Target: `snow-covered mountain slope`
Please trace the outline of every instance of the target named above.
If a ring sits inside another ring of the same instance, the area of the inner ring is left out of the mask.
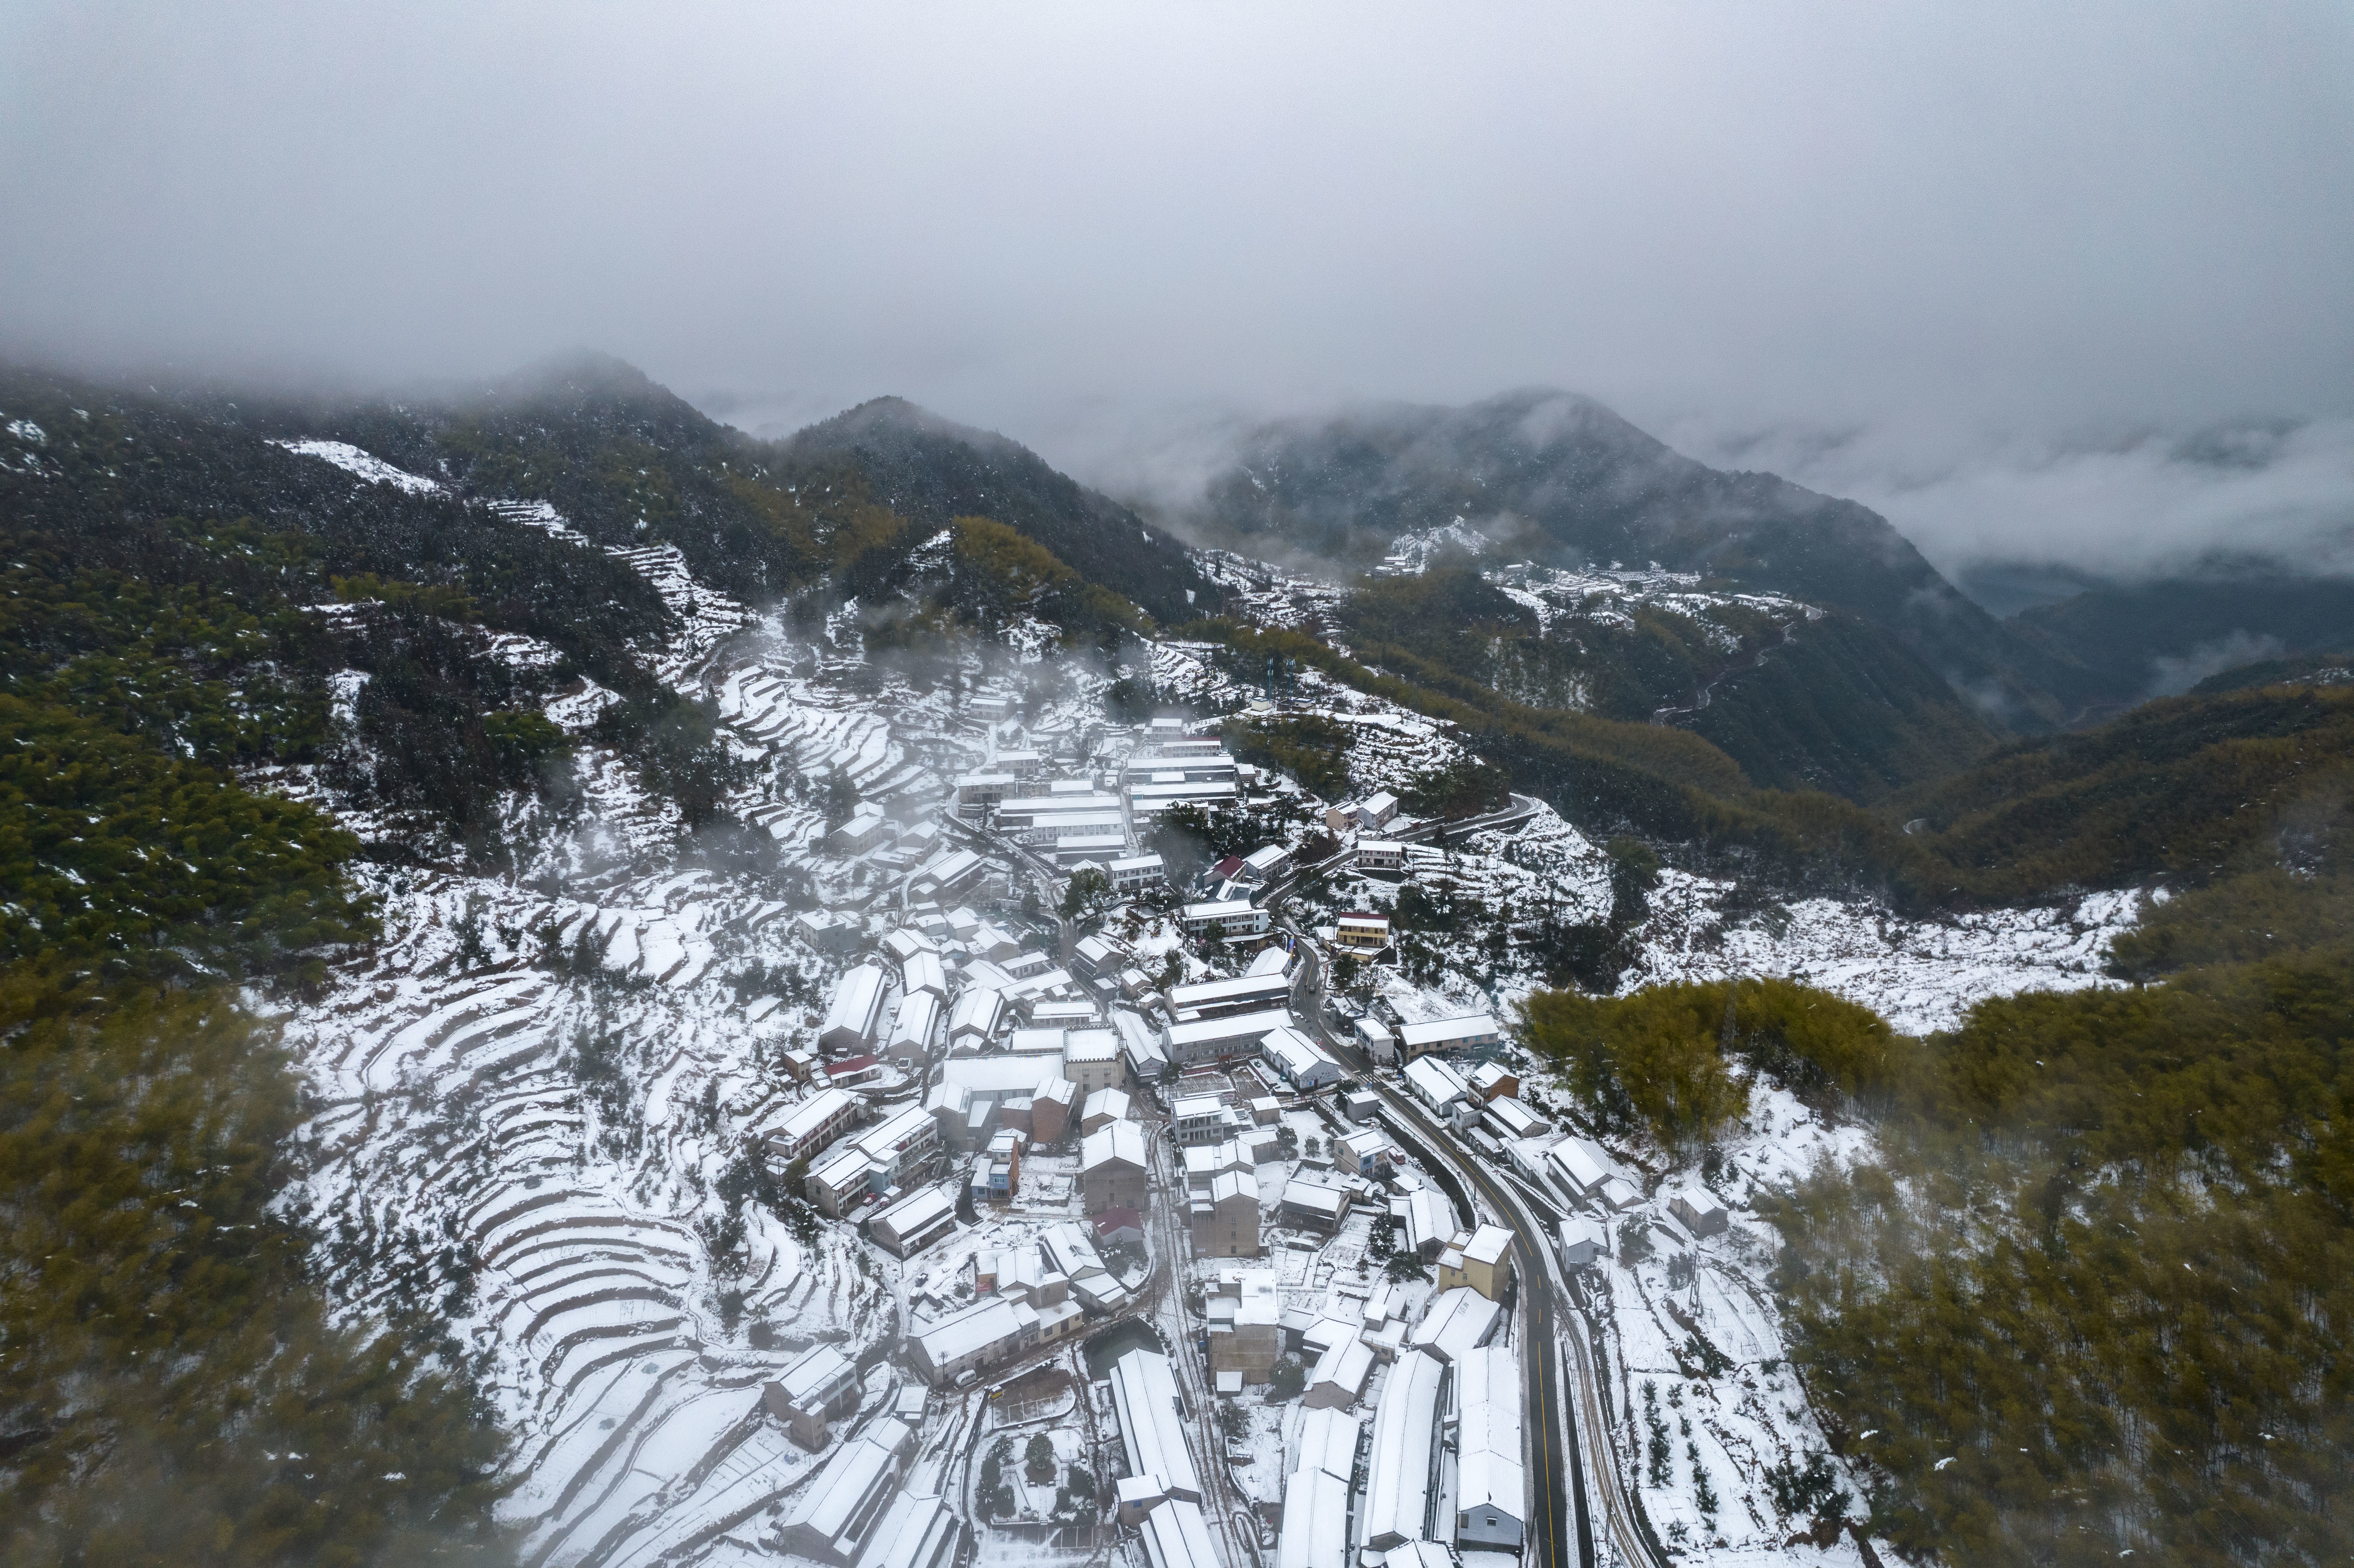
[[[715,698],[749,777],[726,808],[774,853],[731,853],[724,835],[693,835],[620,765],[584,747],[576,816],[515,801],[506,826],[514,866],[500,875],[375,866],[366,874],[386,916],[383,942],[285,1022],[313,1100],[292,1207],[323,1236],[320,1266],[355,1315],[410,1297],[439,1299],[514,1441],[508,1518],[524,1531],[526,1561],[557,1564],[732,1562],[764,1555],[763,1520],[809,1481],[815,1462],[758,1409],[759,1386],[814,1340],[831,1340],[871,1370],[931,1308],[907,1304],[926,1285],[839,1224],[794,1234],[741,1188],[757,1140],[805,1094],[781,1071],[781,1053],[812,1034],[840,964],[788,934],[797,907],[861,911],[896,899],[892,866],[831,848],[814,781],[841,778],[863,799],[932,795],[1013,733],[1005,699],[975,694],[976,666],[934,683],[860,662],[855,629],[811,646],[695,580],[674,549],[614,552],[661,590],[681,629],[654,662],[669,685]],[[1944,1027],[1975,999],[2030,986],[2096,984],[2100,947],[2135,915],[2131,897],[1933,926],[1820,899],[1725,926],[1726,886],[1670,873],[1655,894],[1629,983],[1735,973],[1790,973],[1882,1010],[1903,1029]],[[1755,1222],[1695,1246],[1694,1275],[1663,1255],[1615,1273],[1596,1301],[1622,1415],[1648,1420],[1643,1383],[1659,1383],[1667,1421],[1685,1420],[1722,1499],[1758,1464],[1801,1454],[1820,1437],[1787,1387]],[[1610,909],[1607,857],[1573,825],[1540,804],[1517,821],[1434,849],[1430,877],[1490,925],[1438,944],[1438,972],[1425,984],[1384,976],[1378,987],[1406,1018],[1512,1002],[1536,981],[1520,956],[1483,934],[1516,913],[1597,920]],[[1297,710],[1344,724],[1357,787],[1391,789],[1463,756],[1463,742],[1430,719],[1301,670]],[[1812,1157],[1857,1158],[1853,1129],[1820,1129],[1769,1094],[1731,1158],[1737,1181],[1774,1185]],[[1639,1482],[1662,1530],[1681,1522],[1695,1551],[1722,1534],[1724,1563],[1775,1550],[1767,1513],[1696,1512],[1696,1470],[1678,1436],[1667,1482]],[[1229,706],[1251,694],[1203,644],[1152,645],[1150,676],[1161,689]],[[1076,728],[1101,716],[1083,679],[1050,697],[1038,723]],[[602,704],[587,683],[549,701],[550,717],[578,733]],[[953,1411],[917,1464],[945,1485],[962,1427]],[[1684,1322],[1738,1368],[1694,1377]],[[1299,810],[1291,841],[1304,842],[1323,803],[1273,779]],[[517,503],[507,515],[569,532],[551,508]],[[1176,948],[1166,928],[1139,946],[1158,959]],[[1042,1161],[1034,1180],[1068,1184],[1068,1173]]]
[[[311,1168],[290,1203],[324,1239],[322,1265],[355,1314],[382,1308],[390,1292],[426,1290],[448,1302],[454,1334],[513,1436],[517,1486],[504,1512],[525,1529],[527,1561],[641,1563],[680,1552],[793,1491],[813,1460],[758,1413],[758,1384],[820,1337],[864,1356],[887,1344],[897,1324],[894,1293],[857,1239],[832,1227],[797,1240],[757,1203],[722,1196],[729,1171],[798,1095],[776,1065],[785,1042],[812,1026],[835,968],[784,936],[789,908],[773,876],[706,864],[699,844],[616,763],[583,752],[581,814],[567,822],[518,804],[508,825],[521,863],[507,877],[376,869],[367,878],[384,910],[385,936],[369,958],[285,1022],[315,1109],[301,1138]],[[751,622],[740,606],[693,582],[674,550],[626,553],[680,613],[682,630],[657,666],[681,690],[717,689],[741,753],[763,767],[730,806],[784,846],[801,845],[822,822],[782,780],[838,767],[870,787],[928,778],[888,720],[759,662],[773,638],[743,639],[723,670],[711,652]],[[578,728],[589,690],[550,704],[552,717]]]

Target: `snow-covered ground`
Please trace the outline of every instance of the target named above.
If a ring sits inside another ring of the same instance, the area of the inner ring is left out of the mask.
[[[322,1236],[320,1265],[356,1316],[430,1293],[512,1434],[517,1486],[506,1508],[533,1561],[553,1564],[765,1561],[770,1513],[818,1465],[759,1410],[759,1384],[814,1340],[831,1340],[870,1369],[863,1421],[891,1396],[885,1356],[906,1327],[959,1305],[972,1251],[1010,1247],[1076,1210],[1067,1160],[1029,1161],[1016,1203],[902,1265],[832,1223],[803,1242],[755,1202],[726,1202],[722,1179],[800,1097],[780,1059],[811,1036],[841,964],[788,935],[811,903],[879,925],[896,905],[907,856],[831,850],[811,781],[845,778],[864,799],[935,799],[1011,734],[1003,683],[980,693],[978,663],[937,685],[871,667],[849,683],[856,633],[811,647],[694,579],[674,548],[613,551],[659,588],[679,628],[652,662],[675,690],[715,697],[751,778],[726,807],[774,853],[748,856],[692,833],[620,763],[584,747],[578,816],[511,802],[514,868],[499,875],[373,865],[362,873],[384,909],[384,940],[285,1022],[313,1109],[301,1142],[309,1168],[288,1202]],[[1694,1243],[1666,1220],[1666,1193],[1635,1164],[1648,1244],[1591,1271],[1623,1461],[1656,1528],[1711,1563],[1812,1561],[1761,1493],[1761,1468],[1824,1446],[1787,1366],[1765,1275],[1773,1238],[1746,1205],[1816,1160],[1869,1158],[1869,1140],[1761,1085],[1717,1188],[1734,1213],[1727,1234]],[[1734,975],[1790,975],[1873,1007],[1908,1033],[1946,1028],[1984,997],[2098,984],[2105,946],[2139,913],[2133,894],[1936,923],[1821,898],[1727,918],[1730,886],[1670,871],[1655,891],[1626,986]],[[1572,824],[1542,807],[1524,822],[1451,845],[1425,874],[1476,913],[1596,920],[1610,908],[1607,856]],[[1047,1432],[1064,1467],[1101,1443],[1091,1393],[1023,1414],[974,1394],[933,1400],[916,1478],[969,1496],[974,1453],[1000,1434]],[[1357,789],[1394,788],[1463,754],[1441,725],[1300,670],[1298,707],[1347,724]],[[1419,984],[1382,967],[1366,982],[1408,1021],[1514,1004],[1534,981],[1524,966],[1464,940]],[[1287,1306],[1342,1314],[1359,1300],[1370,1234],[1361,1216],[1322,1245],[1269,1245]],[[1150,673],[1161,687],[1230,705],[1250,694],[1200,645],[1157,643]],[[1591,584],[1512,583],[1513,590],[1607,613],[1607,596],[1689,594],[1666,574],[1609,573]],[[1242,1489],[1261,1501],[1279,1493],[1286,1412],[1254,1409]],[[1087,731],[1102,681],[1068,680],[1043,694],[1027,734]],[[1219,580],[1313,623],[1325,599],[1230,557]],[[1209,971],[1165,919],[1116,916],[1150,971],[1177,955],[1189,980]],[[353,449],[292,444],[370,482],[432,486]],[[567,730],[583,731],[612,694],[583,682],[546,704]],[[515,503],[503,514],[593,548],[544,503]],[[1002,1532],[988,1537],[988,1560],[1067,1560]],[[1262,1208],[1273,1217],[1292,1164],[1262,1169]],[[1654,1413],[1670,1435],[1663,1478],[1654,1479],[1647,1425]],[[523,665],[546,656],[528,639],[502,639],[493,654]],[[1341,875],[1334,900],[1397,891]],[[313,779],[292,771],[263,781],[323,800]],[[1054,1503],[1051,1485],[1024,1499],[1042,1518]],[[1295,1111],[1301,1140],[1330,1129]],[[1703,1472],[1718,1506],[1698,1507]]]
[[[1873,1009],[1902,1033],[1919,1034],[1954,1028],[1976,1002],[2032,990],[2064,991],[2115,983],[2102,973],[2110,943],[2137,923],[2143,895],[2132,891],[2092,895],[2062,906],[1998,910],[1940,920],[1908,920],[1876,906],[1819,898],[1795,902],[1727,929],[1720,907],[1733,885],[1669,871],[1651,895],[1652,915],[1641,928],[1638,966],[1622,978],[1622,991],[1658,982],[1769,976],[1800,980]]]

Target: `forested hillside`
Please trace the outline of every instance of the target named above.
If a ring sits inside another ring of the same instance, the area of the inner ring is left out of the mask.
[[[1617,1001],[1542,993],[1528,1007],[1529,1033],[1604,1126],[1725,1181],[1716,1145],[1747,1115],[1754,1084],[1772,1082],[1834,1118],[1861,1118],[1877,1134],[1878,1157],[1849,1171],[1831,1164],[1784,1192],[1750,1195],[1785,1242],[1771,1281],[1795,1337],[1791,1348],[1835,1447],[1864,1484],[1869,1531],[1910,1554],[1958,1563],[2114,1562],[2125,1554],[2196,1564],[2339,1562],[2354,1545],[2354,949],[2341,923],[2323,943],[2261,963],[2202,969],[2147,989],[2031,995],[1981,1004],[1956,1033],[1914,1043],[1840,999],[1782,981],[1656,988]]]
[[[1320,556],[1360,570],[1378,560],[1396,536],[1468,520],[1516,557],[1564,567],[1660,566],[1848,612],[1881,628],[1997,722],[2030,731],[2059,723],[2074,711],[2071,666],[2021,640],[1948,584],[1886,520],[1853,503],[1816,494],[1767,473],[1719,471],[1679,454],[1588,397],[1533,389],[1457,408],[1397,407],[1367,409],[1327,420],[1279,423],[1253,433],[1232,467],[1211,482],[1197,523],[1210,540],[1262,554]]]
[[[2217,671],[2274,656],[2325,653],[2354,645],[2354,581],[2302,576],[2274,567],[2218,571],[2209,576],[2096,588],[2057,603],[2024,609],[2008,622],[2021,637],[2084,671],[2079,695],[2096,717],[2156,695],[2176,694]]]
[[[304,1262],[316,1242],[270,1211],[301,1164],[286,1138],[303,1117],[267,1016],[375,930],[349,870],[358,861],[494,872],[578,811],[576,751],[609,756],[692,827],[734,777],[709,705],[676,695],[652,661],[696,605],[666,599],[639,558],[674,546],[702,578],[822,616],[854,596],[867,608],[857,635],[879,650],[941,631],[1108,648],[1150,623],[1127,597],[1060,560],[1037,535],[1090,549],[1118,512],[993,437],[986,456],[1028,487],[994,493],[958,462],[975,433],[928,429],[926,454],[887,475],[904,514],[875,500],[880,476],[857,450],[783,450],[725,431],[623,366],[592,361],[556,366],[448,403],[295,405],[210,393],[132,394],[21,369],[0,376],[0,718],[15,745],[0,761],[0,1179],[9,1183],[8,1271],[0,1296],[0,1560],[322,1562],[491,1552],[503,1440],[472,1388],[472,1361],[444,1331],[472,1267],[419,1237],[424,1271],[456,1293],[408,1296],[366,1332],[338,1329]],[[1097,564],[1183,613],[1185,557],[1137,541]],[[1014,521],[928,508],[994,499]],[[949,477],[917,486],[928,457]]]
[[[2143,989],[1989,1004],[1952,1036],[1906,1041],[1859,1009],[1781,982],[1539,999],[1532,1023],[1601,1123],[1696,1163],[1763,1080],[1878,1130],[1882,1163],[1786,1197],[1782,1286],[1810,1374],[1879,1478],[1874,1527],[1901,1544],[1978,1561],[2135,1549],[2197,1561],[2235,1536],[2315,1561],[2343,1551],[2345,1187],[2354,690],[2327,661],[2273,669],[2288,682],[2163,699],[2095,730],[2002,744],[1922,645],[1866,609],[1744,589],[1790,548],[1878,550],[1872,529],[1744,476],[1694,476],[1659,456],[1625,494],[1566,506],[1557,544],[1681,551],[1714,577],[1575,592],[1446,559],[1339,599],[1331,638],[1197,616],[1217,595],[1175,541],[1010,443],[885,399],[778,444],[726,431],[623,366],[584,360],[436,402],[313,404],[118,390],[16,370],[0,387],[0,1139],[10,1266],[0,1287],[0,1562],[306,1562],[496,1555],[503,1444],[446,1321],[467,1303],[474,1262],[436,1234],[401,1236],[419,1282],[348,1330],[305,1263],[319,1243],[272,1206],[302,1176],[297,1097],[271,1019],[377,936],[364,878],[427,872],[504,876],[582,817],[584,789],[617,772],[705,856],[737,853],[719,805],[745,774],[709,694],[666,650],[701,625],[712,648],[754,618],[710,600],[722,588],[800,630],[790,665],[839,664],[854,704],[886,680],[950,683],[1026,653],[1108,668],[1163,630],[1214,645],[1185,654],[1253,684],[1288,662],[1441,722],[1450,762],[1397,783],[1414,812],[1469,814],[1531,792],[1612,851],[1610,925],[1543,931],[1564,974],[1617,979],[1576,946],[1630,942],[1659,863],[1736,881],[1745,908],[1819,894],[1937,915],[2124,886],[2164,889],[2110,963]],[[1229,727],[1236,753],[1336,798],[1359,786],[1337,721],[1279,714]],[[1625,456],[1632,440],[1588,414],[1500,465],[1469,500],[1520,496],[1577,453]],[[1412,453],[1378,443],[1331,461],[1388,497],[1364,538],[1441,503]],[[1324,527],[1353,551],[1357,514],[1276,483],[1264,525]],[[1115,717],[1151,717],[1162,694],[1133,676],[1106,698]],[[1670,512],[1755,503],[1703,540]],[[2186,1468],[2140,1462],[2161,1436]]]
[[[393,739],[407,722],[451,747],[480,743],[490,776],[455,781],[458,793],[530,775],[535,730],[476,720],[486,694],[439,686],[406,645],[426,604],[559,632],[578,606],[565,594],[534,596],[535,556],[526,539],[461,547],[469,532],[433,508],[344,510],[309,490],[303,461],[251,441],[218,443],[169,412],[13,377],[0,395],[12,438],[0,454],[6,597],[0,599],[0,715],[11,742],[0,775],[0,1558],[11,1562],[289,1563],[497,1553],[489,1517],[504,1442],[472,1393],[466,1353],[443,1335],[440,1301],[423,1300],[366,1330],[338,1329],[308,1272],[309,1239],[270,1210],[297,1165],[284,1139],[302,1114],[270,1024],[239,1001],[311,984],[338,950],[370,938],[372,917],[343,874],[360,844],[316,809],[245,787],[240,768],[326,769],[337,747],[322,674],[349,659],[378,673],[388,696],[358,721],[391,744],[374,799],[429,810],[451,782]],[[311,497],[340,525],[311,531],[245,514],[270,490],[291,509]],[[448,577],[439,597],[368,574],[395,561]],[[300,604],[335,599],[339,577],[355,595],[350,618],[302,615]],[[443,831],[462,842],[468,822],[444,809]]]
[[[1844,614],[1813,614],[1792,601],[1691,592],[1620,606],[1549,608],[1526,591],[1513,598],[1460,558],[1437,563],[1419,575],[1368,579],[1343,600],[1341,616],[1360,658],[1380,664],[1408,657],[1479,682],[1529,707],[1569,709],[1634,723],[1658,719],[1692,730],[1730,756],[1754,785],[1778,789],[1818,789],[1862,800],[1967,763],[1993,744],[1994,731],[1889,633]]]

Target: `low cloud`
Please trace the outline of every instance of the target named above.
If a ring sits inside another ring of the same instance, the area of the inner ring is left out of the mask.
[[[1943,571],[1958,581],[1994,563],[2055,568],[2098,577],[2136,580],[2254,558],[2282,562],[2300,571],[2354,576],[2354,418],[2336,418],[2084,436],[1994,435],[1947,426],[1866,425],[1836,429],[1802,426],[1725,429],[1699,418],[1671,421],[1659,435],[1717,467],[1768,470],[1818,491],[1856,500],[1884,514]]]

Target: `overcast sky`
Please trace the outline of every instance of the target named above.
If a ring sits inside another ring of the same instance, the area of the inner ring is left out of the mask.
[[[1367,397],[1454,402],[1533,382],[1589,391],[1702,457],[1778,470],[1882,507],[1945,564],[2004,551],[2097,562],[2198,541],[2256,514],[2327,530],[2354,519],[2354,7],[2333,5],[1482,5],[660,6],[109,6],[86,3],[0,9],[0,335],[13,353],[376,380],[492,374],[573,345],[607,349],[747,427],[799,422],[885,391],[1018,437],[1092,476],[1131,484],[1179,475],[1230,419]],[[2254,423],[2274,445],[2225,466],[2185,433]]]

